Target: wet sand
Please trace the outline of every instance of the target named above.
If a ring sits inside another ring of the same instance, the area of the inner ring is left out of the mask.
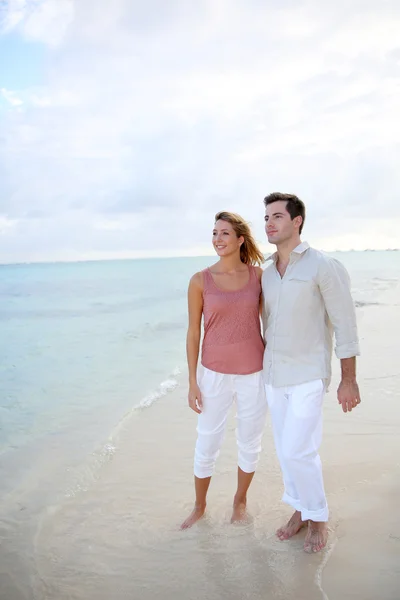
[[[311,556],[303,552],[304,531],[290,541],[279,542],[274,535],[275,529],[291,515],[291,509],[280,502],[282,486],[269,423],[265,433],[263,454],[249,496],[250,525],[233,525],[229,523],[236,476],[235,422],[232,415],[210,490],[207,516],[190,530],[181,532],[178,526],[191,510],[193,502],[192,467],[196,417],[186,406],[186,388],[183,384],[167,399],[133,414],[115,436],[116,452],[98,471],[84,490],[51,506],[44,513],[25,515],[25,536],[32,536],[32,551],[11,553],[3,564],[0,591],[1,600],[35,599],[40,600],[198,600],[254,600],[259,599],[328,600],[400,600],[400,521],[397,510],[400,489],[400,369],[398,361],[399,307],[394,301],[389,305],[364,307],[358,312],[363,356],[358,363],[362,403],[352,414],[343,414],[335,399],[339,365],[336,360],[333,383],[325,402],[325,433],[321,454],[324,465],[325,483],[331,514],[329,544],[323,552]]]
[[[364,309],[360,325],[363,354],[359,368],[363,402],[359,411],[336,423],[335,429],[333,419],[327,418],[324,448],[323,454],[329,500],[338,516],[338,524],[336,528],[337,543],[323,571],[324,589],[329,600],[339,598],[365,600],[400,600],[400,518],[398,510],[400,495],[400,370],[398,358],[398,343],[400,331],[400,305],[395,303],[398,295],[391,297],[394,305]]]

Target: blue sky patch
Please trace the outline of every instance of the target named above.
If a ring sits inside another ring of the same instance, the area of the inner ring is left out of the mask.
[[[4,88],[17,91],[44,84],[45,76],[45,68],[47,48],[44,44],[24,40],[18,35],[11,33],[0,37],[0,88]]]

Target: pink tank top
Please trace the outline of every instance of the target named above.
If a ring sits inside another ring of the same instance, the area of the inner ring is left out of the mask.
[[[216,372],[228,374],[250,374],[262,370],[263,362],[264,344],[262,340],[259,313],[259,307],[261,291],[261,286],[254,266],[249,266],[249,281],[244,287],[236,291],[224,291],[217,287],[208,268],[203,271],[203,282],[204,288],[203,297],[204,333],[201,364],[205,367]]]

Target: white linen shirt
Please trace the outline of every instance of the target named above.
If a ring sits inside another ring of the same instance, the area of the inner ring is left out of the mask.
[[[263,305],[262,316],[265,347],[263,364],[264,382],[275,387],[294,385],[317,379],[323,379],[328,387],[331,377],[331,363],[334,331],[335,337],[335,354],[340,359],[354,357],[360,354],[354,303],[351,296],[349,276],[344,266],[337,260],[326,255],[303,242],[292,251],[286,271],[282,279],[276,267],[277,252],[270,257],[271,264],[266,267],[262,276]]]

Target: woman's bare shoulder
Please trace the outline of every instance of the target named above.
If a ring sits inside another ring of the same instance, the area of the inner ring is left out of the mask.
[[[263,269],[262,268],[258,266],[254,266],[255,272],[260,282],[262,277],[263,271]]]
[[[197,272],[191,277],[189,285],[192,287],[197,288],[201,290],[203,289],[204,281],[204,275],[203,271],[198,271],[200,272]]]

